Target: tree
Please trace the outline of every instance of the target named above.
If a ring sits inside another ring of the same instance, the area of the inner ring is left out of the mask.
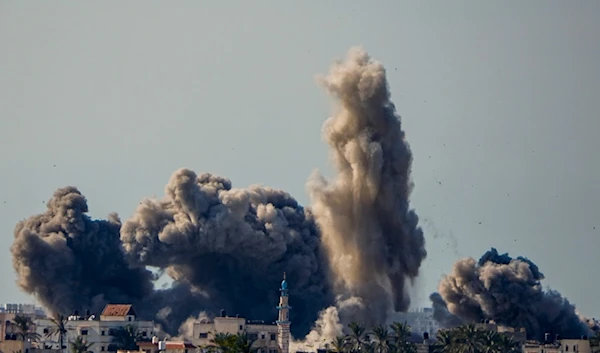
[[[235,336],[228,333],[217,333],[211,340],[211,344],[207,348],[211,351],[215,351],[223,353],[228,353],[233,352],[236,342]]]
[[[521,351],[519,344],[509,337],[503,334],[496,332],[479,328],[472,324],[468,324],[449,330],[442,330],[437,333],[437,339],[433,350],[437,353],[516,353]]]
[[[124,350],[138,350],[137,342],[141,340],[142,337],[135,325],[129,324],[123,327],[120,327],[112,331],[112,337],[113,335],[112,343],[117,349]]]
[[[347,325],[350,330],[350,334],[347,338],[348,345],[350,352],[355,353],[362,352],[364,348],[365,342],[364,340],[365,328],[356,322],[352,322]]]
[[[345,336],[337,336],[331,343],[331,347],[330,351],[336,353],[345,353],[346,351],[347,344],[347,340]]]
[[[69,343],[71,353],[87,353],[89,352],[89,348],[93,345],[93,343],[89,343],[84,340],[82,336],[78,336],[74,341],[70,342]]]
[[[390,347],[389,343],[390,335],[388,330],[386,326],[382,325],[378,325],[372,328],[371,332],[373,336],[372,348],[374,353],[386,353],[390,352]]]
[[[393,331],[394,347],[396,352],[401,353],[415,353],[417,349],[415,344],[412,342],[410,342],[411,334],[411,327],[406,323],[393,322],[390,326]]]
[[[242,333],[233,335],[228,333],[217,333],[211,341],[211,344],[207,347],[210,351],[214,351],[222,353],[255,353],[262,347],[255,347],[255,340],[250,339],[246,333]]]
[[[18,331],[17,334],[18,339],[24,341],[29,340],[34,342],[39,340],[40,335],[35,332],[34,325],[30,317],[26,316],[16,315],[13,321],[13,323],[17,328]]]
[[[235,338],[235,352],[238,353],[255,353],[262,347],[258,347],[254,346],[255,342],[255,340],[250,339],[246,333],[242,333],[234,336]]]
[[[63,352],[64,348],[64,339],[67,332],[66,325],[67,321],[62,314],[55,314],[49,319],[53,325],[48,331],[45,335],[46,339],[54,336],[58,336],[60,348],[60,352]]]

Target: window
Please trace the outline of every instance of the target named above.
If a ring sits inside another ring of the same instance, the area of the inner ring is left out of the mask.
[[[274,341],[275,339],[276,341],[276,334],[271,334],[270,336],[270,340]]]
[[[264,340],[265,338],[265,334],[261,334],[261,339]]]
[[[239,330],[242,331],[243,331],[243,325],[239,325]]]
[[[132,321],[132,317],[130,315],[128,318],[128,321]]]
[[[208,338],[208,333],[200,333],[199,336],[200,339],[204,339]]]
[[[43,331],[44,334],[48,334],[49,333],[49,329],[48,328],[44,328]]]
[[[81,331],[81,335],[83,336],[88,335],[88,330],[86,329],[82,329]]]
[[[142,334],[143,337],[147,337],[147,332],[145,331],[143,331]]]
[[[248,336],[249,340],[253,341],[258,339],[258,335],[255,333],[250,334]]]
[[[275,349],[272,349],[268,352],[271,353],[277,353],[279,352]]]
[[[105,330],[102,330],[101,333],[102,336],[106,335],[105,334]]]
[[[101,351],[105,351],[105,347],[103,346],[101,346]]]

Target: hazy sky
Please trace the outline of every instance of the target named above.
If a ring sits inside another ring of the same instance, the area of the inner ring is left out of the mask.
[[[0,302],[32,302],[17,289],[9,251],[16,222],[46,209],[44,204],[58,186],[75,185],[87,196],[92,217],[104,217],[113,210],[126,220],[144,197],[160,196],[172,172],[182,166],[230,177],[236,187],[259,183],[287,190],[306,205],[305,182],[315,167],[330,175],[327,146],[321,141],[321,125],[330,113],[329,97],[315,84],[314,75],[326,72],[334,59],[343,57],[351,46],[361,45],[387,68],[392,94],[414,153],[413,176],[415,188],[411,202],[424,222],[429,255],[414,294],[418,305],[428,305],[427,295],[436,289],[438,280],[460,256],[477,257],[492,246],[503,252],[530,257],[546,276],[546,284],[569,298],[586,315],[600,317],[600,308],[597,304],[600,239],[600,159],[597,155],[600,114],[600,1],[450,1],[446,2],[354,1],[114,1],[92,2],[58,1],[0,1],[0,10],[0,242]]]

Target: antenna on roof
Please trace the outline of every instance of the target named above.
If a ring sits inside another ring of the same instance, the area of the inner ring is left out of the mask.
[[[283,272],[283,278],[285,281],[286,277],[286,272]]]

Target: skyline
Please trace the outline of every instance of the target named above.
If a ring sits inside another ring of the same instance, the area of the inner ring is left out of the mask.
[[[492,246],[516,256],[527,256],[537,263],[546,277],[543,283],[559,290],[587,316],[600,316],[592,293],[581,277],[592,277],[600,225],[596,224],[600,191],[594,182],[600,173],[592,152],[598,146],[594,133],[600,125],[594,114],[600,110],[593,94],[598,91],[598,72],[593,65],[600,51],[593,39],[593,10],[551,2],[543,9],[523,3],[518,10],[489,5],[469,6],[478,19],[466,18],[457,7],[406,6],[406,15],[394,26],[377,18],[403,12],[389,5],[344,12],[339,16],[344,28],[317,41],[337,9],[296,4],[294,9],[279,5],[248,7],[246,12],[273,22],[251,24],[233,14],[223,38],[202,37],[204,46],[192,47],[194,36],[203,34],[203,26],[219,26],[215,13],[226,14],[225,9],[207,9],[205,14],[190,3],[184,9],[147,6],[71,5],[69,17],[56,7],[37,5],[38,13],[27,12],[27,5],[4,2],[0,28],[0,42],[10,49],[0,72],[7,78],[0,87],[7,104],[0,108],[1,150],[20,152],[2,155],[3,170],[1,228],[5,235],[0,243],[6,255],[1,261],[0,279],[13,283],[15,278],[8,251],[16,221],[44,211],[44,203],[58,187],[77,185],[88,199],[93,218],[104,218],[110,212],[118,212],[122,219],[129,218],[142,198],[161,194],[170,174],[181,166],[229,177],[237,187],[258,183],[288,191],[305,206],[310,206],[304,186],[315,167],[331,175],[326,147],[321,140],[321,125],[330,113],[327,97],[314,82],[314,75],[326,72],[332,59],[341,58],[350,45],[361,44],[387,68],[392,94],[414,154],[412,207],[422,216],[428,254],[416,289],[419,306],[427,306],[429,293],[435,290],[440,274],[450,272],[455,261],[464,256],[478,257]],[[0,302],[24,302],[28,299],[12,285],[0,294]],[[288,35],[300,32],[310,38],[286,45],[288,38],[269,29],[277,24]],[[323,21],[315,29],[299,17],[305,12]],[[401,30],[400,40],[382,34],[383,29]],[[361,31],[349,25],[361,19],[371,26]],[[282,55],[272,55],[267,49],[277,43]],[[590,259],[593,265],[580,268],[579,259]],[[408,32],[425,31],[417,42]],[[502,26],[508,15],[514,23],[510,28]],[[244,45],[253,36],[255,48]],[[385,44],[388,39],[399,47],[394,49]],[[574,242],[591,245],[573,249]],[[212,56],[202,50],[212,44]],[[40,45],[32,47],[21,45],[29,41]],[[233,60],[246,53],[245,60]]]

